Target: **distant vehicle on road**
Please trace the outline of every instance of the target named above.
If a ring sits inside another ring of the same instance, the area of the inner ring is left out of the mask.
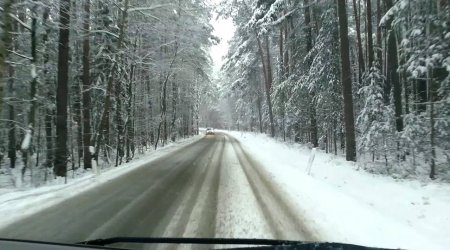
[[[213,128],[208,127],[206,130],[206,135],[214,135],[215,133]]]

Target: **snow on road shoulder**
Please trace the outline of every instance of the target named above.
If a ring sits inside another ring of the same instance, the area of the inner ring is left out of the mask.
[[[216,220],[216,229],[215,236],[218,238],[273,238],[270,227],[264,219],[264,215],[259,206],[242,169],[232,146],[227,142],[225,150],[221,169]]]
[[[423,183],[411,180],[395,180],[386,176],[373,175],[363,171],[358,171],[356,164],[345,161],[342,157],[326,154],[318,150],[312,165],[311,175],[307,175],[307,166],[311,150],[304,146],[284,143],[275,140],[264,135],[238,132],[226,132],[240,141],[244,149],[262,164],[278,185],[289,194],[294,203],[304,212],[311,226],[320,230],[324,241],[334,241],[381,247],[416,249],[447,249],[450,244],[450,184],[436,183]]]
[[[54,180],[47,185],[36,188],[0,188],[0,223],[0,228],[5,227],[16,221],[59,203],[78,194],[93,188],[139,167],[147,163],[170,153],[203,137],[199,135],[170,144],[165,147],[150,151],[142,155],[137,155],[131,162],[123,164],[117,167],[113,167],[99,170],[101,172],[98,176],[92,171],[86,171],[83,175],[78,178],[67,180],[67,184],[64,184],[64,178]]]

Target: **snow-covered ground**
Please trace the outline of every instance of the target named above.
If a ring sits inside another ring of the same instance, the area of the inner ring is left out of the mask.
[[[53,180],[43,186],[36,188],[31,187],[25,188],[0,188],[0,228],[4,227],[16,221],[45,209],[83,192],[88,190],[137,168],[151,161],[171,153],[181,147],[191,143],[196,140],[200,139],[203,135],[200,135],[185,139],[151,151],[144,154],[138,155],[130,162],[114,167],[99,169],[100,173],[97,175],[92,171],[87,171],[82,173],[74,178],[68,178],[66,185],[64,178]]]
[[[304,146],[285,143],[260,134],[224,131],[239,140],[245,150],[266,169],[273,179],[290,197],[299,210],[303,213],[310,227],[320,231],[324,241],[334,241],[381,247],[416,249],[447,249],[450,245],[450,184],[442,183],[422,182],[411,180],[396,180],[390,177],[371,174],[359,169],[355,163],[348,162],[342,157],[317,151],[312,165],[311,174],[307,174],[307,166],[312,151]]]

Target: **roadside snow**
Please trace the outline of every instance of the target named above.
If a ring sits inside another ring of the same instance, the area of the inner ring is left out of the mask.
[[[418,249],[447,249],[450,244],[450,185],[443,183],[423,183],[411,180],[396,180],[390,177],[370,174],[359,170],[356,164],[345,161],[342,157],[329,154],[317,150],[311,171],[311,176],[307,172],[308,162],[311,154],[311,150],[302,145],[284,143],[260,134],[224,131],[239,140],[245,150],[262,164],[273,179],[290,197],[298,208],[304,212],[310,226],[319,229],[324,241],[342,242],[372,246],[395,248]]]
[[[142,155],[137,155],[131,162],[120,165],[121,166],[103,169],[95,168],[100,172],[97,176],[94,170],[84,172],[79,178],[71,179],[67,179],[67,184],[64,184],[64,178],[59,178],[54,180],[47,185],[36,188],[0,188],[0,223],[0,228],[4,227],[19,220],[36,213],[44,209],[52,206],[85,191],[92,189],[99,185],[126,173],[143,165],[151,161],[161,157],[174,151],[201,138],[201,136],[195,136],[190,138],[181,140],[178,142],[170,144],[162,148],[159,148],[155,151],[150,151]]]
[[[221,176],[219,187],[216,221],[216,237],[221,238],[273,238],[271,230],[265,219],[263,214],[250,187],[250,185],[231,145],[227,142],[224,154],[220,176]]]

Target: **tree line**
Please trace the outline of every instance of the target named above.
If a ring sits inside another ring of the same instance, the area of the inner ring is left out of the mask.
[[[81,168],[88,169],[101,163],[117,166],[132,159],[136,153],[163,146],[169,142],[198,133],[200,107],[206,100],[202,96],[210,84],[211,65],[208,49],[214,41],[210,24],[211,8],[205,1],[168,0],[81,0],[1,0],[0,85],[0,163],[10,169],[21,167],[22,179],[28,176],[41,182],[53,176],[67,177],[68,172]]]
[[[221,3],[220,15],[233,19],[237,32],[231,41],[226,63],[222,66],[223,97],[231,108],[230,116],[225,119],[229,128],[256,131],[300,143],[307,143],[331,153],[338,154],[342,149],[347,160],[367,163],[371,170],[401,177],[427,175],[433,179],[439,176],[450,179],[450,87],[449,82],[450,60],[450,6],[447,0],[347,0],[325,1],[303,0],[234,0]]]

